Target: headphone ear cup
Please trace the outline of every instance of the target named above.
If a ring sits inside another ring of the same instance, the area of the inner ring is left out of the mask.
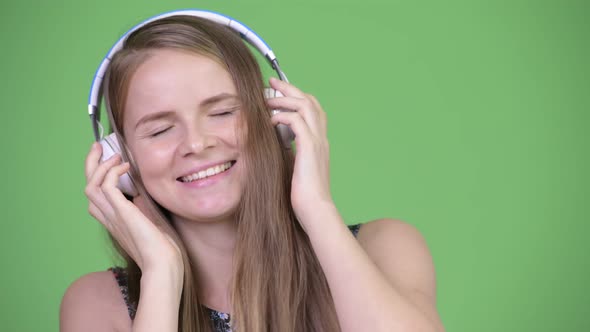
[[[287,149],[291,149],[291,144],[295,137],[294,133],[288,125],[282,124],[277,124],[276,127],[277,134],[279,135],[283,148]],[[269,87],[264,87],[264,94],[266,99],[278,97],[283,97],[284,95],[279,91]],[[279,112],[290,112],[287,110],[276,109],[271,111],[273,115]]]
[[[105,161],[111,157],[116,154],[120,154],[122,156],[120,147],[115,133],[112,133],[101,140],[100,143],[102,146],[102,150],[101,163]],[[120,176],[117,186],[122,192],[133,197],[137,196],[138,193],[134,185],[128,172]]]

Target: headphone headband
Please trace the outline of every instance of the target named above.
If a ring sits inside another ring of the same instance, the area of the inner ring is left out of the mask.
[[[102,97],[101,88],[104,75],[114,54],[120,50],[129,35],[140,28],[153,21],[173,16],[178,16],[183,15],[204,18],[219,24],[227,26],[238,33],[242,38],[256,49],[266,58],[281,80],[288,82],[286,75],[281,70],[276,57],[271,48],[265,43],[263,39],[252,30],[242,23],[228,16],[211,11],[191,9],[189,10],[178,10],[165,13],[154,16],[138,24],[126,32],[111,48],[97,69],[92,82],[88,100],[88,112],[91,119],[96,141],[100,141],[101,136],[98,129],[100,118],[100,101]]]

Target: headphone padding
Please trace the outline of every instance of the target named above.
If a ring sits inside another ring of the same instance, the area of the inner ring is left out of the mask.
[[[100,143],[102,146],[102,150],[101,163],[105,161],[111,157],[116,154],[120,154],[122,156],[119,144],[115,133],[112,133],[101,140]],[[134,185],[128,172],[120,176],[117,186],[122,192],[126,194],[134,197],[138,195],[138,193]]]

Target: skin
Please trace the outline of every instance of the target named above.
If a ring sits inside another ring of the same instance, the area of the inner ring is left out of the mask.
[[[233,220],[233,214],[240,197],[243,164],[238,162],[232,169],[231,175],[216,185],[196,190],[186,188],[176,179],[193,168],[212,163],[216,164],[231,160],[239,160],[240,151],[237,134],[238,119],[241,111],[236,92],[229,73],[216,62],[206,57],[172,50],[153,51],[151,57],[143,63],[132,77],[126,102],[124,128],[131,153],[135,157],[146,188],[158,202],[173,213],[176,222],[196,221],[221,223]],[[207,105],[199,105],[207,98],[221,93],[226,93],[235,97]],[[136,125],[141,119],[163,111],[171,111],[171,116]],[[150,136],[160,132],[156,137]]]
[[[203,284],[205,292],[203,301],[211,307],[229,311],[229,279],[236,232],[234,214],[240,199],[244,166],[240,159],[240,148],[237,127],[241,111],[234,85],[228,72],[218,63],[206,57],[175,50],[157,50],[145,63],[140,66],[132,78],[126,102],[124,128],[130,151],[136,159],[144,184],[155,200],[172,213],[172,221],[185,243],[192,261],[197,262],[199,282]],[[224,178],[211,186],[200,188],[188,188],[176,179],[203,165],[217,164],[231,160],[237,161]],[[170,116],[139,124],[141,119],[163,111],[172,111]],[[206,98],[221,94],[235,96],[214,103],[202,105]]]
[[[175,50],[157,50],[137,71],[132,79],[126,106],[124,128],[130,151],[136,160],[146,188],[161,205],[168,209],[192,260],[196,262],[199,282],[205,291],[202,302],[211,308],[229,313],[228,289],[236,230],[233,222],[246,170],[240,162],[240,139],[235,128],[241,114],[234,101],[228,100],[204,107],[202,101],[219,93],[236,94],[228,73],[216,62],[205,57]],[[293,110],[272,115],[271,122],[289,125],[295,133],[296,156],[291,195],[293,208],[312,245],[329,283],[342,331],[445,331],[436,309],[436,289],[433,262],[425,241],[415,228],[399,220],[382,219],[364,224],[356,240],[347,229],[332,199],[329,186],[329,151],[326,115],[316,98],[287,83],[271,79],[270,84],[286,96],[267,100],[269,108]],[[128,201],[116,187],[118,177],[129,169],[129,165],[116,157],[99,165],[100,147],[94,145],[86,160],[87,188],[90,213],[106,227],[138,263],[146,280],[146,285],[161,285],[164,280],[176,286],[181,285],[182,263],[172,241],[154,227],[142,206],[141,196],[134,204]],[[186,188],[176,179],[195,167],[228,160],[238,161],[221,180],[206,188]],[[134,326],[146,322],[161,308],[150,307],[162,292],[156,292],[150,301],[141,298]],[[141,118],[163,110],[171,111],[171,116],[137,126]],[[161,330],[175,330],[174,312],[161,319]],[[76,296],[74,290],[65,294],[61,312],[67,312],[68,303],[74,303]],[[162,301],[174,304],[179,298],[172,296]],[[229,109],[236,109],[230,115],[214,116]],[[149,136],[164,129],[168,130],[155,137]]]

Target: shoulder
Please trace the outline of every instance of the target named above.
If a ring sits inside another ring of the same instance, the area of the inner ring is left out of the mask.
[[[412,279],[419,283],[423,290],[433,296],[434,278],[434,268],[430,251],[424,238],[416,227],[404,221],[384,218],[363,223],[359,230],[358,239],[360,244],[374,262],[384,271],[391,282],[396,283],[400,282],[407,283],[412,281],[396,279]]]
[[[420,308],[435,320],[439,320],[436,308],[436,279],[433,259],[425,239],[416,227],[404,221],[392,219],[380,219],[363,223],[358,234],[358,241],[367,254],[391,284],[400,294]]]
[[[79,331],[127,331],[131,329],[131,322],[127,315],[127,308],[114,275],[110,270],[87,273],[73,281],[66,290],[63,296],[60,307],[60,332]]]
[[[416,250],[427,250],[425,239],[416,227],[404,221],[395,219],[384,218],[366,222],[359,224],[360,228],[358,232],[359,242],[365,247],[372,249],[377,249],[383,246],[388,247],[382,249],[391,249],[409,246]]]

